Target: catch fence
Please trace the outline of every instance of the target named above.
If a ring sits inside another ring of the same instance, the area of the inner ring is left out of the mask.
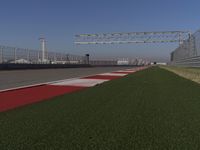
[[[85,64],[86,62],[86,56],[81,56],[63,53],[55,52],[45,52],[44,61],[42,58],[42,51],[38,50],[34,50],[30,49],[20,48],[5,46],[0,46],[0,63],[15,63],[34,64],[50,64],[48,63],[57,64]]]

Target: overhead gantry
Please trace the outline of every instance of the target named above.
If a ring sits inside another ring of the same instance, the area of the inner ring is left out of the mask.
[[[83,34],[75,35],[75,41],[74,43],[79,45],[92,44],[118,44],[145,43],[166,43],[179,42],[179,44],[182,44],[184,40],[186,40],[190,38],[191,34],[191,32],[187,31],[162,31],[160,32],[138,32],[118,33],[110,33],[90,34]]]

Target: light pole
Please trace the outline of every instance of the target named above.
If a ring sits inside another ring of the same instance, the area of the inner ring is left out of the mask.
[[[46,41],[44,37],[43,37],[39,38],[39,39],[41,43],[42,57],[42,62],[45,62],[45,58],[46,46]]]

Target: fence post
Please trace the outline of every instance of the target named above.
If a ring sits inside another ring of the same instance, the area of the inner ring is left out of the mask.
[[[46,59],[48,63],[49,58],[49,54],[46,50]]]
[[[87,54],[85,56],[86,62],[84,63],[89,64],[89,56],[91,55]]]
[[[17,57],[16,48],[14,48],[14,63],[16,63]]]
[[[61,57],[61,61],[63,61],[63,56],[62,55],[64,54],[60,53]]]
[[[57,60],[56,57],[56,52],[54,52],[54,62],[55,64]]]
[[[0,63],[3,63],[3,49],[4,48],[0,47]]]
[[[27,60],[30,64],[30,54],[29,49],[26,50],[27,54]]]
[[[38,62],[36,63],[40,63],[40,51],[37,51]]]

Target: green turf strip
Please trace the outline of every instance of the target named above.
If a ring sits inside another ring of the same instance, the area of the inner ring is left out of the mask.
[[[179,75],[180,76],[181,76],[187,79],[191,80],[195,82],[200,83],[200,68],[184,67],[168,66],[159,66],[162,68],[166,69]]]
[[[93,150],[97,149],[108,150],[119,150],[146,149],[151,150],[178,149],[183,150],[200,149],[200,87],[198,84],[180,77],[166,70],[156,67],[148,69],[128,76],[128,77],[105,83],[96,87],[92,88],[76,93],[70,94],[46,101],[0,114],[0,150],[8,149],[13,150],[18,149],[33,150],[61,150],[59,149],[68,150],[84,150]]]

